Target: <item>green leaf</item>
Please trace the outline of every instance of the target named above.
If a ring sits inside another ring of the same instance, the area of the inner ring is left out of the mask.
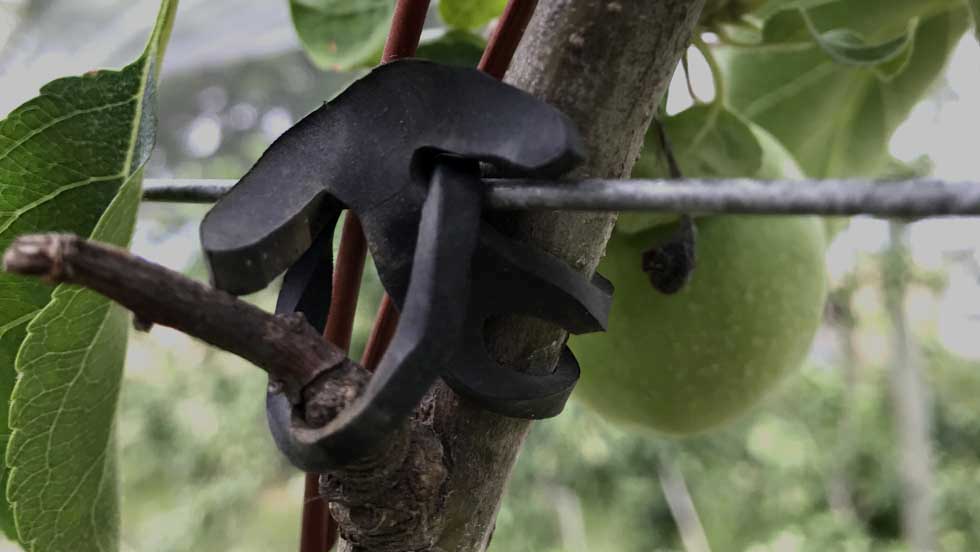
[[[874,65],[873,69],[877,77],[884,82],[890,81],[902,73],[907,67],[912,58],[915,48],[915,35],[913,31],[909,38],[907,46],[903,48],[897,56],[885,62]],[[918,25],[917,19],[914,25]]]
[[[951,52],[966,29],[967,14],[964,5],[954,0],[847,0],[824,5],[809,12],[818,28],[849,28],[874,42],[898,34],[917,16],[920,20],[907,59],[897,57],[883,67],[857,67],[838,63],[809,37],[799,42],[784,42],[756,47],[722,47],[715,50],[724,74],[726,105],[766,129],[788,148],[806,173],[813,177],[842,177],[875,176],[888,165],[889,158],[887,148],[891,136],[915,105],[927,94],[945,66]],[[794,32],[783,18],[779,23],[786,25],[777,35],[788,37],[806,30],[802,20]],[[766,24],[785,17],[783,12]]]
[[[961,0],[816,0],[812,2],[800,1],[787,3],[762,18],[764,44],[769,47],[780,45],[787,48],[808,46],[814,43],[814,35],[822,34],[815,29],[825,29],[853,35],[863,42],[882,43],[907,35],[912,20],[935,16],[961,6]],[[805,13],[810,22],[809,27],[807,21],[801,13]]]
[[[702,13],[700,23],[709,27],[725,26],[742,22],[756,23],[765,20],[778,12],[786,10],[807,9],[837,0],[706,0]]]
[[[781,11],[787,10],[810,9],[826,4],[832,3],[838,0],[768,0],[756,9],[755,15],[762,19],[766,19]]]
[[[18,381],[13,394],[10,421],[13,431],[6,458],[12,468],[6,494],[12,505],[21,541],[32,551],[77,551],[80,543],[88,543],[92,550],[114,551],[119,549],[119,503],[116,467],[115,418],[130,321],[127,311],[92,291],[63,285],[56,287],[51,303],[28,325],[28,335],[17,358]],[[125,246],[131,237],[140,197],[140,173],[129,179],[100,221],[91,238]]]
[[[835,29],[822,33],[817,28],[806,11],[802,9],[798,11],[812,37],[823,50],[832,58],[845,65],[870,66],[886,63],[902,56],[903,52],[910,53],[918,20],[914,18],[908,22],[908,27],[902,35],[878,44],[870,44],[859,34],[849,29]],[[909,55],[903,56],[908,59]]]
[[[762,30],[762,43],[770,48],[775,45],[801,44],[808,47],[813,40],[798,10],[779,11],[766,20]]]
[[[361,65],[370,58],[372,65],[377,63],[376,53],[383,49],[394,8],[394,0],[290,0],[290,9],[293,23],[303,46],[311,60],[321,69],[346,70]]]
[[[754,134],[745,122],[728,110],[711,105],[698,105],[667,119],[663,125],[683,175],[693,177],[754,176],[762,162],[762,150]],[[647,147],[655,147],[659,143],[655,130],[647,135]],[[667,176],[662,162],[660,166],[660,177]]]
[[[760,127],[716,105],[697,105],[663,121],[664,128],[683,176],[698,178],[736,178],[741,177],[767,180],[803,178],[802,172],[793,156],[770,134]],[[644,147],[631,175],[635,178],[665,178],[669,176],[656,129],[652,128],[646,135]],[[619,215],[616,231],[629,234],[642,232],[650,228],[675,221],[678,215],[671,213],[654,213],[626,212]]]
[[[707,178],[720,177],[756,177],[763,163],[763,150],[757,137],[747,123],[729,111],[714,105],[697,105],[674,116],[665,118],[661,123],[683,176]],[[656,127],[651,127],[646,136],[643,151],[632,172],[633,178],[668,178],[669,174]],[[653,213],[630,212],[619,215],[617,230],[628,233],[635,233],[675,220],[678,215],[669,213]]]
[[[477,29],[501,14],[506,4],[506,0],[440,0],[439,5],[439,14],[448,27],[459,29]]]
[[[979,41],[980,39],[980,0],[967,0],[973,17],[974,32]]]
[[[427,59],[445,64],[469,67],[475,67],[481,59],[486,42],[482,37],[468,31],[458,30],[450,30],[434,39],[425,41],[420,45],[416,53],[417,57]]]
[[[65,287],[54,289],[37,281],[0,272],[0,391],[11,398],[10,412],[0,408],[3,426],[13,429],[6,447],[7,493],[20,541],[30,550],[77,550],[80,543],[97,543],[99,551],[116,549],[118,517],[111,429],[126,334],[106,300]],[[155,29],[141,58],[119,71],[95,71],[80,77],[61,78],[43,87],[39,96],[18,107],[0,125],[0,249],[6,249],[16,235],[41,232],[69,232],[126,245],[134,222],[142,169],[152,150],[156,127],[155,102],[157,76],[178,1],[163,0]],[[94,489],[78,470],[94,470],[100,485]],[[10,514],[6,500],[2,504],[8,527]]]

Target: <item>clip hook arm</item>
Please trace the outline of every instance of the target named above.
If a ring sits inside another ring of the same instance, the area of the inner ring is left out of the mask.
[[[467,313],[467,299],[470,295],[471,259],[478,242],[482,198],[478,168],[474,162],[443,157],[435,167],[423,208],[409,286],[398,329],[376,372],[359,398],[324,427],[310,428],[281,393],[270,393],[266,399],[270,429],[279,448],[298,468],[313,472],[321,472],[354,462],[376,450],[409,416],[436,379],[448,371],[455,349],[445,345],[460,342]]]

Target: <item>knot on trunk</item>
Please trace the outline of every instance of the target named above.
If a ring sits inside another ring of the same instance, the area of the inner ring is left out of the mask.
[[[446,518],[441,512],[444,501],[444,488],[448,473],[445,462],[443,446],[431,426],[414,421],[409,422],[409,430],[395,434],[404,438],[377,457],[376,462],[362,462],[354,469],[346,469],[321,476],[320,484],[321,496],[328,502],[331,514],[338,524],[342,538],[350,545],[349,549],[376,552],[398,552],[431,550],[442,533]],[[404,459],[397,463],[397,455],[403,455]]]

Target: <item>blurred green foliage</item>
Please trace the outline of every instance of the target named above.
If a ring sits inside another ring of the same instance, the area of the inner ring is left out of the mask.
[[[731,427],[696,438],[675,440],[625,433],[575,406],[555,421],[535,425],[501,512],[491,551],[575,551],[575,543],[563,542],[551,488],[568,488],[581,503],[588,544],[583,551],[617,551],[684,550],[658,481],[658,467],[665,458],[682,470],[713,550],[881,551],[901,550],[896,445],[890,429],[886,366],[860,366],[859,384],[849,392],[836,366],[810,364],[799,377],[793,379],[766,405]],[[980,364],[957,359],[936,345],[929,345],[926,369],[936,394],[937,501],[940,506],[936,518],[942,551],[980,550],[980,532],[976,524],[980,510],[978,454],[980,450],[980,405],[975,399],[980,383],[977,374]],[[830,493],[839,478],[851,489],[851,510],[831,503]],[[842,435],[840,421],[847,408],[855,420],[847,435]]]
[[[636,552],[685,550],[658,478],[665,461],[682,472],[713,550],[901,551],[896,443],[891,429],[886,358],[854,365],[856,384],[850,389],[842,376],[842,357],[830,361],[812,360],[799,377],[791,378],[765,405],[725,429],[681,440],[628,432],[614,426],[574,403],[559,418],[536,424],[519,461],[500,513],[491,548],[492,552]],[[151,552],[223,549],[245,552],[290,549],[296,546],[302,475],[282,461],[267,434],[263,408],[265,377],[242,361],[167,330],[155,329],[150,335],[136,334],[131,344],[121,408],[124,544],[126,549]],[[926,336],[924,347],[925,372],[933,391],[939,540],[944,551],[980,550],[980,461],[980,363],[957,358]],[[859,312],[854,334],[871,342],[882,333],[877,311]],[[841,483],[850,490],[850,504],[835,504],[831,491]],[[364,343],[371,308],[362,308],[357,341]],[[271,307],[271,292],[252,297],[260,306]],[[587,543],[570,540],[584,533]],[[372,280],[368,292],[380,291]]]

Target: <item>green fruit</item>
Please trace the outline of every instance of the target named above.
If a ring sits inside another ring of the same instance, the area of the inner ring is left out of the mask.
[[[643,252],[670,234],[676,225],[661,226],[638,234],[616,236],[609,244],[606,256],[599,269],[616,287],[608,332],[575,337],[570,343],[582,366],[583,373],[574,395],[610,419],[674,434],[687,434],[712,428],[745,412],[803,361],[821,318],[826,292],[823,225],[818,217],[718,216],[697,219],[697,265],[690,283],[677,294],[665,295],[654,290],[640,265]]]

